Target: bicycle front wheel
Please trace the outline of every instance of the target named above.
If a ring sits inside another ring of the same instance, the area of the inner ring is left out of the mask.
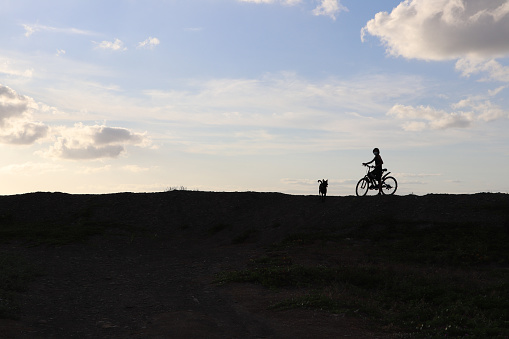
[[[359,196],[364,196],[367,194],[369,187],[369,182],[364,178],[363,178],[359,180],[356,186],[356,195]]]
[[[382,193],[385,195],[393,195],[396,191],[398,186],[397,182],[395,178],[391,176],[389,176],[385,178],[382,184]]]

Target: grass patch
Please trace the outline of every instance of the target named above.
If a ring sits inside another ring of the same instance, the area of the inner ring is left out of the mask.
[[[78,221],[73,223],[55,223],[49,222],[27,223],[14,223],[0,224],[0,237],[4,240],[10,240],[14,239],[27,241],[36,245],[43,244],[60,245],[84,240],[90,236],[100,234],[108,227],[112,226],[111,224],[83,221]]]
[[[208,229],[208,233],[211,237],[212,236],[224,230],[227,230],[232,229],[232,225],[224,223],[217,223]]]
[[[35,245],[44,244],[57,245],[61,245],[69,243],[84,241],[90,236],[102,234],[108,228],[119,228],[132,231],[132,226],[111,223],[99,222],[91,220],[93,215],[94,205],[90,204],[85,206],[73,215],[69,216],[64,220],[50,221],[24,222],[16,221],[15,217],[9,214],[0,215],[0,237],[3,241],[12,240],[20,240],[29,242]]]
[[[293,297],[281,300],[276,297],[270,308],[275,310],[296,308],[315,309],[368,318],[380,329],[388,328],[403,334],[426,337],[445,336],[504,337],[509,335],[509,238],[503,227],[465,223],[436,223],[431,226],[386,219],[382,223],[372,224],[365,223],[347,234],[303,233],[291,236],[267,250],[266,255],[250,260],[245,269],[220,273],[217,278],[219,283],[239,282],[260,284],[272,290],[289,290]]]
[[[17,240],[24,241],[32,245],[48,244],[49,245],[61,245],[70,243],[83,241],[90,236],[103,233],[107,228],[112,226],[119,227],[118,225],[94,222],[88,220],[92,214],[92,205],[76,214],[72,220],[55,222],[37,222],[29,223],[17,222],[13,216],[8,214],[0,215],[0,237],[1,241]],[[7,318],[18,319],[19,305],[17,302],[18,294],[27,290],[28,283],[41,273],[31,265],[20,258],[10,255],[0,254],[0,318]]]
[[[349,234],[353,238],[369,239],[371,243],[369,250],[370,256],[383,257],[387,260],[393,261],[431,265],[438,265],[467,266],[488,264],[509,265],[509,247],[508,243],[509,237],[506,231],[500,227],[490,227],[473,223],[454,223],[437,223],[430,227],[417,227],[413,224],[404,223],[394,224],[389,227],[366,234]]]
[[[50,221],[23,222],[17,221],[15,216],[8,214],[0,215],[0,241],[4,242],[12,240],[27,242],[28,245],[62,245],[70,243],[85,241],[88,237],[101,234],[108,228],[116,228],[130,232],[132,242],[135,234],[142,233],[140,230],[128,225],[92,221],[94,205],[88,204],[74,214],[66,217],[66,220]],[[19,313],[18,294],[26,291],[29,282],[42,273],[29,263],[17,257],[0,253],[0,319],[5,318],[18,319]]]
[[[240,244],[244,243],[253,238],[257,235],[259,231],[255,229],[248,229],[236,236],[232,239],[232,244]]]
[[[6,319],[4,318],[17,319],[19,316],[19,305],[17,301],[17,294],[26,291],[28,284],[38,273],[36,269],[25,261],[13,256],[2,254],[0,254],[0,318]]]

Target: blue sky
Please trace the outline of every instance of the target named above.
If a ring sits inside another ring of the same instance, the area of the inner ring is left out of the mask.
[[[509,100],[509,0],[412,0],[402,1],[296,0],[22,1],[0,0],[0,195],[39,191],[59,191],[72,193],[151,192],[183,186],[189,189],[216,191],[274,191],[295,194],[317,194],[319,178],[329,179],[330,195],[354,195],[355,183],[365,174],[361,163],[371,160],[373,147],[379,147],[386,166],[399,180],[399,194],[509,192]]]

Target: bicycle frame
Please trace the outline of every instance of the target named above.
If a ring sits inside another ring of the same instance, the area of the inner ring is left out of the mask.
[[[390,195],[394,194],[397,189],[397,180],[392,176],[388,175],[392,172],[387,172],[387,169],[382,169],[382,174],[380,182],[374,178],[369,175],[371,173],[371,169],[375,168],[375,166],[364,165],[367,167],[367,171],[364,177],[359,180],[356,187],[356,193],[358,196],[362,196],[366,195],[368,191],[376,190],[385,195],[389,194]],[[389,180],[389,182],[386,181]]]
[[[370,170],[375,168],[375,166],[373,166],[367,165],[367,174],[366,172],[365,177],[370,183],[374,181],[376,179],[369,176]],[[381,178],[382,183],[384,180],[391,172],[387,172],[387,169],[382,169],[382,172],[386,172]]]

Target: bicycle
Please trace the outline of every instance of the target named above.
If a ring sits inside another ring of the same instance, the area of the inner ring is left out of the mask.
[[[375,194],[379,192],[379,186],[377,181],[369,175],[371,169],[376,167],[367,165],[367,172],[365,176],[359,180],[356,186],[356,196],[364,196],[370,192]],[[392,176],[388,175],[392,172],[387,172],[382,177],[382,194],[387,195],[392,195],[396,192],[398,185],[396,179]],[[388,170],[383,168],[382,172],[386,172]]]

